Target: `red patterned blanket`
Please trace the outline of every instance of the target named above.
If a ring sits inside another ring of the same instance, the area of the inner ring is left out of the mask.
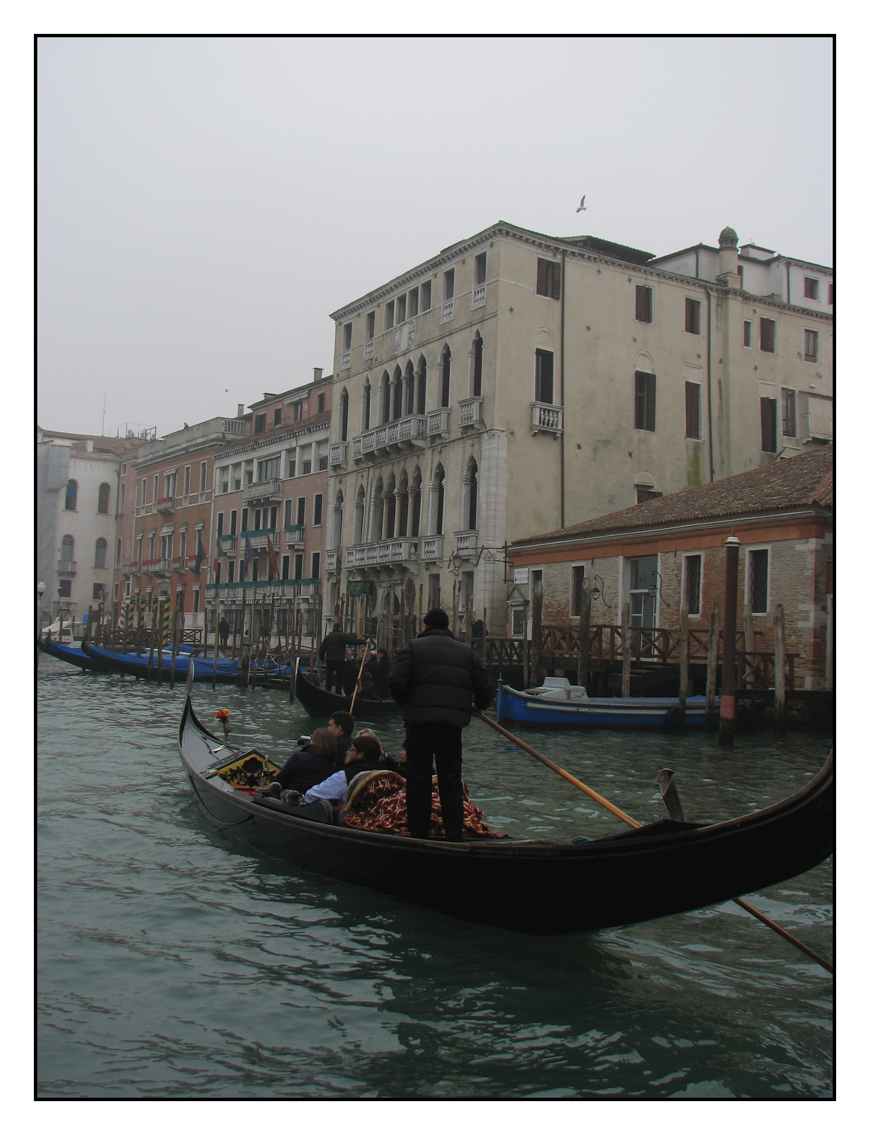
[[[361,773],[350,782],[346,801],[341,813],[341,822],[356,829],[371,831],[385,831],[395,834],[408,834],[408,829],[405,781],[399,774],[388,770]],[[469,835],[504,838],[503,834],[494,831],[483,822],[484,813],[470,802],[467,783],[463,780],[464,832]],[[433,797],[430,835],[444,835],[437,781],[433,782]]]

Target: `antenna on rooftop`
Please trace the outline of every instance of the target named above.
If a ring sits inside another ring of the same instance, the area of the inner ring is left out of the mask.
[[[101,432],[101,436],[104,436],[105,419],[106,411],[106,392],[104,389],[104,399],[102,419]]]

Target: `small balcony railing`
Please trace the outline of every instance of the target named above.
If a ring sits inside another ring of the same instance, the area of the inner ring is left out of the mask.
[[[325,569],[327,573],[335,573],[337,566],[337,561],[338,555],[337,550],[327,550],[325,554]]]
[[[474,287],[472,295],[472,309],[485,306],[486,300],[486,284],[484,283]]]
[[[331,445],[329,455],[329,465],[332,467],[345,465],[347,458],[347,442],[339,442]]]
[[[66,575],[75,574],[77,569],[75,560],[62,559],[57,562],[57,570],[59,574]]]
[[[294,526],[288,526],[284,529],[285,537],[285,546],[287,549],[304,547],[305,541],[305,525],[296,525]]]
[[[443,535],[437,535],[423,537],[421,541],[421,560],[425,562],[439,561],[442,559],[443,543]]]
[[[155,507],[157,512],[162,513],[166,513],[173,512],[175,508],[175,502],[174,497],[171,496],[157,499]]]
[[[271,537],[274,548],[277,529],[262,529],[260,530],[249,530],[246,534],[250,542],[251,547],[255,550],[266,549],[268,546],[268,541]]]
[[[532,433],[535,434],[540,431],[560,435],[563,430],[563,408],[545,403],[531,402],[531,423]]]
[[[176,557],[171,560],[171,568],[173,572],[182,574],[186,571],[187,565],[186,557]]]
[[[276,478],[251,483],[244,488],[244,502],[246,503],[257,500],[268,501],[281,501],[281,480]]]
[[[121,568],[123,576],[130,576],[138,574],[141,572],[141,565],[137,562],[123,562]]]
[[[476,559],[478,548],[478,530],[466,530],[454,533],[455,541],[455,552],[464,559]]]
[[[374,340],[367,340],[364,344],[364,359],[367,360],[373,358],[374,344]]]
[[[441,315],[441,323],[447,322],[453,319],[454,313],[454,301],[452,299],[442,304]]]
[[[348,568],[372,567],[395,564],[411,564],[419,561],[420,549],[420,537],[401,537],[367,544],[355,545],[347,549],[345,563]]]
[[[232,436],[247,436],[250,426],[249,422],[244,419],[227,419],[223,421],[223,433]]]
[[[236,550],[237,544],[237,536],[230,534],[232,535],[221,535],[218,537],[222,550],[227,552]]]
[[[428,437],[443,436],[447,436],[448,432],[449,412],[448,408],[441,409],[429,412],[426,416],[426,432]]]
[[[352,459],[357,460],[395,449],[409,448],[422,443],[426,435],[426,418],[422,415],[413,415],[380,426],[352,439]]]
[[[349,369],[351,365],[351,349],[347,349],[342,351],[341,362],[341,369]]]
[[[482,423],[482,415],[483,397],[476,396],[471,398],[463,400],[459,402],[459,422],[460,428],[471,427],[479,427]]]

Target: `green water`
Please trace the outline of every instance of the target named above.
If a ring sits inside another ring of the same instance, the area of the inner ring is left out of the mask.
[[[37,810],[37,1093],[44,1098],[663,1098],[674,1097],[815,1098],[833,1095],[833,983],[828,974],[732,904],[604,933],[541,940],[456,921],[382,896],[308,874],[254,852],[232,835],[215,829],[196,803],[177,756],[176,731],[184,694],[139,681],[83,673],[57,660],[42,658],[36,687],[39,766]],[[831,743],[822,736],[739,735],[732,752],[701,735],[524,733],[537,748],[643,822],[665,814],[654,778],[663,766],[675,770],[684,807],[690,819],[721,820],[787,796],[819,769]],[[490,825],[515,835],[567,838],[619,830],[619,822],[563,780],[476,722],[465,733],[465,776]],[[280,759],[316,724],[280,691],[245,691],[196,689],[196,710],[206,722],[222,704],[231,709],[235,741],[262,745]],[[825,957],[833,951],[833,865],[831,860],[803,876],[748,898]],[[397,753],[403,733],[398,723],[379,730],[387,748]]]

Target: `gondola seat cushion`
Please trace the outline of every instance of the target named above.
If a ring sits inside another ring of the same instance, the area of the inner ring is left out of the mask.
[[[397,773],[389,770],[378,770],[359,774],[350,782],[346,801],[340,815],[340,822],[346,826],[360,830],[387,832],[394,834],[409,834],[405,780]],[[470,802],[468,786],[463,779],[464,835],[469,836],[504,838],[503,834],[493,831],[483,820],[484,813]],[[434,780],[430,836],[445,835],[436,780]]]

